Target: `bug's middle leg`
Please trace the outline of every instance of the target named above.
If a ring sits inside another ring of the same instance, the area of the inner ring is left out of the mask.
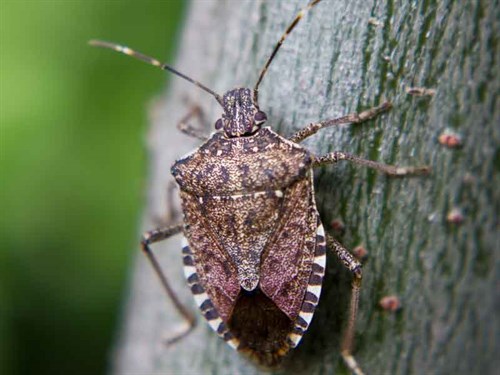
[[[289,140],[293,142],[298,143],[318,132],[321,129],[337,125],[351,123],[358,124],[369,120],[390,109],[392,105],[389,101],[385,101],[380,105],[369,109],[359,113],[353,113],[337,118],[323,121],[316,123],[312,123],[306,127],[300,130],[290,137]]]
[[[366,159],[341,151],[336,151],[322,156],[316,157],[313,163],[313,167],[331,164],[344,160],[350,161],[356,164],[368,167],[379,171],[391,176],[420,175],[429,173],[431,168],[428,166],[408,167],[404,167],[384,164],[376,161]]]
[[[174,180],[169,181],[165,190],[165,197],[166,201],[164,214],[156,215],[153,218],[153,223],[158,227],[167,227],[174,223],[178,221],[180,217],[180,212],[175,206],[175,196],[176,184]]]
[[[162,268],[156,258],[150,247],[151,244],[165,240],[182,231],[183,225],[184,224],[181,223],[160,229],[152,230],[145,233],[141,242],[141,249],[148,259],[159,279],[164,290],[173,303],[175,307],[187,324],[183,330],[177,334],[167,339],[167,344],[171,344],[186,336],[195,326],[196,320],[192,313],[182,304],[169,283]]]
[[[362,265],[346,248],[331,236],[326,233],[326,237],[328,248],[332,250],[345,267],[352,273],[353,277],[349,310],[349,317],[347,326],[344,332],[341,347],[341,354],[346,364],[353,373],[357,375],[363,375],[363,372],[352,353],[354,340],[355,326],[357,316],[362,276]]]

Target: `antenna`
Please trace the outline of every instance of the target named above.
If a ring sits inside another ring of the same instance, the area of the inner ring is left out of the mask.
[[[149,64],[160,68],[160,69],[168,71],[192,83],[215,97],[219,104],[223,105],[222,97],[204,85],[199,82],[194,80],[166,64],[162,63],[158,60],[149,56],[148,56],[124,46],[110,42],[99,40],[91,40],[87,43],[92,46],[106,48],[119,52],[137,59]]]
[[[309,10],[322,0],[312,0],[308,5],[299,11],[297,15],[292,22],[287,28],[276,45],[275,45],[274,49],[260,73],[259,77],[255,86],[253,90],[254,92],[254,103],[258,104],[258,88],[268,68],[275,56],[277,52],[287,37],[302,18]]]

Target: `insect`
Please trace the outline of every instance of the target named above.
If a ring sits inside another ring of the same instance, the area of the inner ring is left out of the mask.
[[[185,275],[196,302],[209,325],[232,347],[264,366],[273,368],[279,365],[290,350],[297,346],[310,324],[319,299],[325,270],[327,247],[353,275],[348,324],[343,337],[341,353],[347,366],[356,374],[363,374],[352,353],[355,326],[362,275],[361,264],[350,252],[324,230],[316,207],[313,183],[313,168],[346,160],[394,176],[427,173],[428,167],[397,167],[365,159],[340,151],[318,156],[298,144],[324,128],[347,123],[359,123],[373,118],[391,107],[389,101],[363,112],[310,124],[287,139],[264,126],[267,117],[258,104],[259,85],[278,50],[306,12],[321,1],[314,0],[298,13],[281,37],[261,71],[254,88],[237,88],[229,90],[222,96],[166,64],[127,47],[104,41],[90,41],[91,45],[112,49],[176,74],[212,95],[222,108],[222,115],[215,123],[216,132],[208,138],[186,123],[199,112],[193,109],[181,122],[179,128],[186,133],[203,139],[204,143],[190,154],[176,161],[170,169],[179,188],[183,215],[182,222],[145,233],[140,246],[150,261],[166,292],[190,327],[170,341],[180,339],[195,326],[195,318],[176,296],[151,248],[152,244],[182,232],[184,239],[182,250]]]

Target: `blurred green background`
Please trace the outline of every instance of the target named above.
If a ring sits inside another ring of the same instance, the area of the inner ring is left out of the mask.
[[[127,274],[138,248],[138,219],[144,198],[146,155],[144,147],[148,102],[160,93],[169,77],[158,70],[119,54],[87,46],[87,39],[100,38],[123,43],[159,58],[171,61],[185,9],[182,0],[109,1],[21,1],[1,0],[0,5],[1,88],[0,97],[0,178],[1,184],[0,221],[0,374],[96,374],[105,373],[127,285]]]

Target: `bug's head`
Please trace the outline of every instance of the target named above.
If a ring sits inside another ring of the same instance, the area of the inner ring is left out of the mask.
[[[222,99],[222,104],[224,111],[222,117],[218,119],[215,125],[217,130],[222,129],[227,137],[237,137],[250,135],[256,132],[267,119],[266,113],[260,111],[254,100],[252,90],[245,88],[236,88],[225,93]]]
[[[252,92],[249,88],[239,88],[231,90],[221,96],[206,86],[201,83],[178,71],[167,64],[162,63],[156,59],[122,45],[100,40],[92,40],[88,43],[93,46],[107,48],[135,58],[149,64],[170,72],[190,82],[206,92],[212,95],[223,108],[224,111],[222,117],[214,124],[217,130],[223,129],[224,133],[227,137],[238,137],[251,135],[258,131],[263,123],[267,120],[266,114],[259,110],[258,101],[259,86],[263,79],[270,65],[284,41],[307,11],[320,2],[322,0],[311,0],[307,6],[300,11],[292,22],[284,32],[261,71]]]

